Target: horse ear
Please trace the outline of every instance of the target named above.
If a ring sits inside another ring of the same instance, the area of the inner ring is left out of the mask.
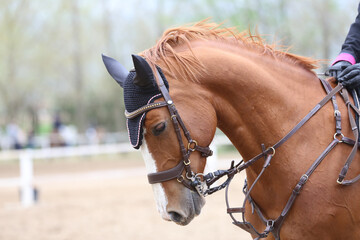
[[[155,81],[154,78],[153,72],[150,66],[146,60],[140,56],[136,55],[132,55],[133,62],[135,69],[136,73],[136,77],[134,79],[133,83],[138,86],[142,88],[146,88],[150,86],[153,86]]]
[[[129,73],[129,71],[116,60],[103,54],[102,53],[102,58],[106,68],[109,73],[116,81],[122,88]]]

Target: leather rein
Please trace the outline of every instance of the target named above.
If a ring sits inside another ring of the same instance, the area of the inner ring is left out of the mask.
[[[212,152],[209,147],[203,147],[199,146],[196,140],[192,139],[171,98],[162,78],[156,68],[156,77],[158,81],[160,91],[165,101],[148,104],[131,113],[125,112],[126,118],[130,119],[150,110],[162,107],[167,107],[169,111],[176,133],[182,155],[182,160],[174,167],[168,170],[148,174],[148,180],[150,184],[159,183],[175,179],[186,187],[197,192],[204,197],[222,189],[226,187],[226,198],[227,212],[233,220],[234,224],[247,231],[251,234],[258,236],[254,239],[266,238],[271,232],[276,240],[280,240],[280,229],[296,198],[311,175],[331,150],[339,143],[344,143],[353,146],[344,166],[339,175],[337,183],[341,185],[349,185],[360,180],[360,174],[351,180],[344,180],[348,170],[355,156],[357,150],[360,145],[358,140],[359,136],[358,127],[351,111],[360,115],[360,110],[350,102],[348,92],[340,83],[333,89],[327,81],[320,79],[327,94],[300,122],[281,139],[273,145],[267,148],[262,144],[262,152],[246,162],[241,162],[236,165],[232,162],[229,170],[219,170],[205,175],[201,173],[194,173],[190,167],[190,154],[195,151],[199,151],[203,157],[211,156]],[[331,99],[334,107],[335,127],[335,133],[332,141],[302,176],[294,188],[283,210],[277,219],[266,219],[264,215],[251,197],[250,194],[253,188],[269,165],[277,149],[283,144],[292,136],[307,122]],[[242,207],[234,208],[229,207],[228,194],[228,188],[231,181],[236,174],[252,165],[261,158],[265,160],[261,171],[251,186],[249,187],[246,180],[243,191],[245,195],[245,199]],[[345,102],[348,112],[350,124],[355,140],[346,137],[342,134],[341,119],[341,114],[338,108],[335,96],[339,92]],[[246,221],[245,216],[245,204],[248,200],[252,207],[266,226],[264,232],[259,232],[251,223]],[[228,177],[223,183],[215,187],[210,186],[224,176]],[[242,213],[242,221],[236,220],[233,213]],[[181,129],[188,142],[186,148],[182,139]],[[185,169],[185,177],[182,175]]]
[[[262,157],[265,159],[262,170],[249,188],[248,184],[246,179],[243,190],[245,197],[242,207],[232,208],[229,206],[228,191],[229,183],[226,187],[226,198],[227,212],[233,220],[235,225],[239,227],[253,235],[257,236],[255,240],[267,237],[271,232],[276,240],[280,240],[280,230],[283,223],[301,190],[309,178],[322,161],[335,146],[340,143],[344,143],[353,146],[344,166],[339,175],[337,183],[341,185],[350,185],[360,179],[360,174],[351,180],[344,180],[350,165],[355,156],[357,150],[360,146],[358,140],[359,136],[358,127],[354,118],[351,112],[352,109],[356,114],[360,114],[359,109],[350,102],[347,90],[339,83],[333,90],[328,82],[319,78],[327,94],[287,135],[270,148],[273,152],[267,153],[263,143],[261,146],[263,150],[263,153],[256,156],[245,163],[237,167],[240,171],[253,163]],[[331,98],[334,110],[335,124],[335,131],[334,138],[321,154],[301,177],[292,192],[286,204],[278,218],[274,219],[267,219],[262,212],[260,208],[251,197],[250,194],[253,188],[269,165],[275,153],[275,149],[279,147],[298,130],[327,103]],[[335,96],[339,91],[347,107],[350,124],[355,140],[345,137],[342,133],[341,118],[341,114],[339,110]],[[245,216],[245,205],[248,200],[252,208],[252,213],[255,211],[265,226],[265,230],[263,232],[259,232],[251,223],[246,221]],[[233,213],[242,213],[242,221],[236,220]],[[234,176],[230,176],[231,180]]]

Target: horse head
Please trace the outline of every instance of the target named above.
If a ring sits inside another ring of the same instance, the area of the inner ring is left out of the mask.
[[[141,150],[149,175],[149,180],[152,184],[158,210],[163,219],[171,221],[181,225],[186,225],[196,216],[200,214],[201,209],[205,203],[204,197],[196,191],[191,180],[199,179],[204,170],[207,156],[212,155],[208,147],[212,140],[216,129],[216,116],[210,104],[210,97],[201,93],[194,94],[191,90],[192,84],[188,82],[188,86],[183,86],[172,76],[165,76],[158,66],[151,67],[147,61],[141,56],[133,55],[134,70],[128,72],[120,63],[113,59],[103,55],[103,61],[109,73],[124,89],[124,96],[127,120],[127,124],[130,140],[134,148]],[[169,175],[168,171],[173,171],[176,168],[176,172]],[[151,175],[156,177],[150,178]]]

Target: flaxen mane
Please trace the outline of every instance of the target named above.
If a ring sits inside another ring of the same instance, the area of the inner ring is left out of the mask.
[[[188,25],[167,30],[155,46],[141,53],[153,66],[158,60],[162,59],[170,74],[180,74],[196,81],[196,75],[202,71],[201,64],[194,54],[184,56],[177,53],[174,49],[176,46],[187,45],[190,51],[192,51],[191,42],[202,40],[207,41],[211,40],[219,41],[230,44],[241,46],[258,52],[262,54],[266,54],[280,60],[286,61],[310,71],[316,68],[318,61],[308,58],[292,54],[287,52],[288,49],[276,49],[279,47],[274,44],[268,45],[261,36],[252,34],[247,32],[243,32],[239,33],[235,28],[224,28],[221,24],[211,23],[206,20],[204,20],[192,25]],[[166,59],[172,58],[176,60],[176,67],[172,62]]]

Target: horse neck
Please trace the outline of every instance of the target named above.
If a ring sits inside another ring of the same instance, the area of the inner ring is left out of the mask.
[[[215,49],[204,48],[198,50],[196,54],[200,58],[208,72],[207,76],[202,80],[213,96],[212,100],[217,116],[218,126],[228,137],[244,158],[248,159],[261,152],[260,144],[264,143],[267,147],[273,145],[285,135],[321,99],[323,92],[315,74],[299,66],[286,62],[282,62],[271,57],[252,52],[245,52],[241,55]]]

